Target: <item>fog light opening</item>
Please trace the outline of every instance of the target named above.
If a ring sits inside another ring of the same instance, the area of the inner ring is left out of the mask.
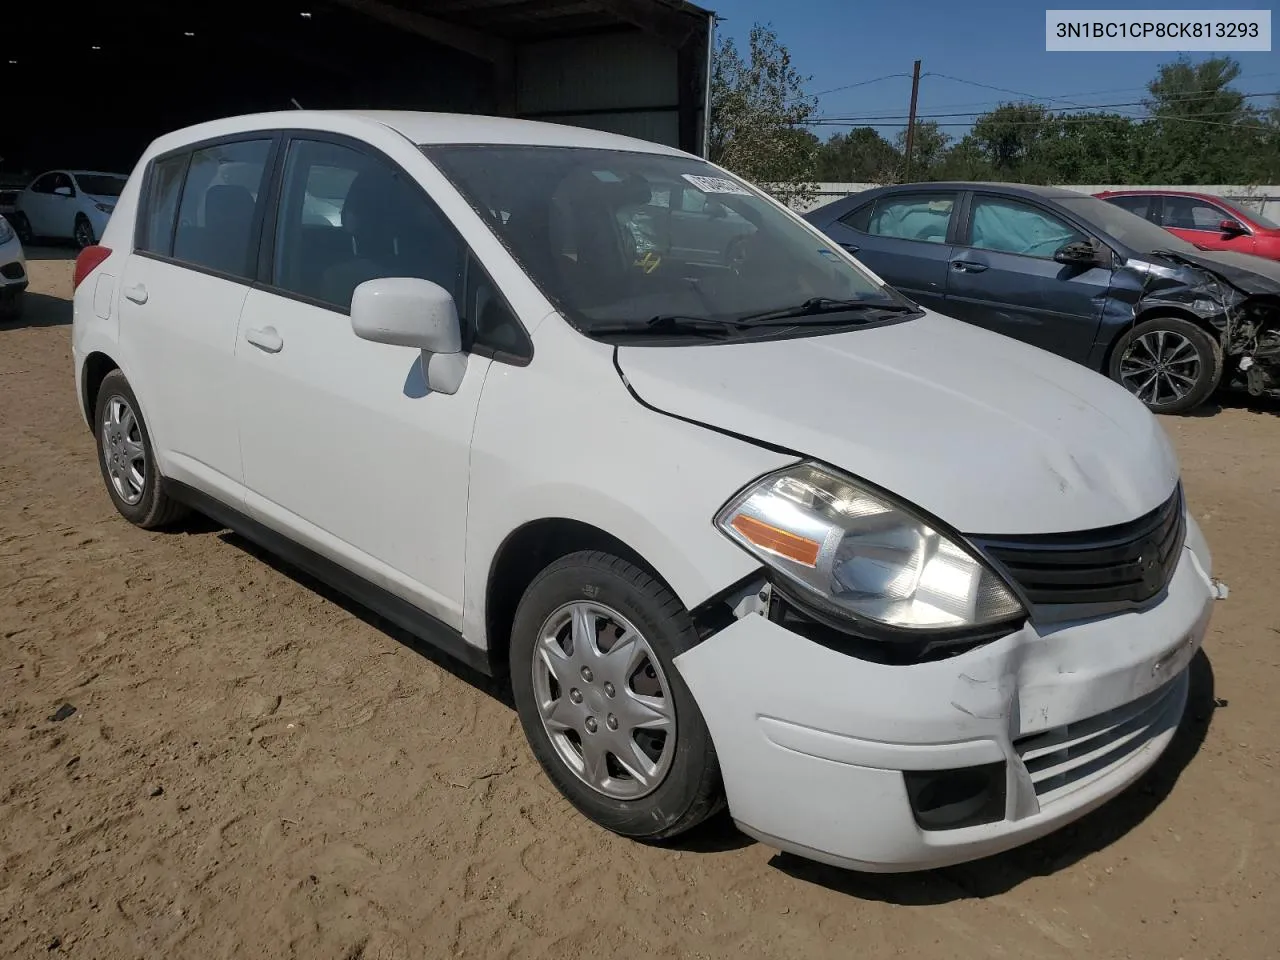
[[[905,771],[903,775],[910,805],[917,825],[923,830],[949,830],[1004,820],[1006,789],[1005,763],[998,762],[985,765],[947,770],[921,771]]]

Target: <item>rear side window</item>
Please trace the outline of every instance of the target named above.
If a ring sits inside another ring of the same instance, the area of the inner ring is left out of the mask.
[[[864,231],[873,235],[934,243],[946,242],[957,195],[948,193],[921,193],[877,199],[871,212]]]
[[[49,194],[53,193],[56,178],[54,173],[48,173],[35,180],[31,186],[31,191],[36,193]]]
[[[189,154],[181,154],[159,160],[152,166],[147,187],[147,198],[142,212],[136,244],[138,250],[166,256],[171,256],[174,222]]]
[[[257,250],[250,247],[258,206],[265,201],[263,186],[267,161],[272,140],[263,139],[219,144],[192,152],[181,196],[172,254],[175,259],[237,278],[252,278]]]
[[[340,144],[299,139],[291,143],[286,161],[276,232],[272,285],[283,291],[348,311],[355,287],[368,280],[389,277],[415,277],[435,282],[461,300],[463,245],[445,216],[399,170],[375,155]]]
[[[1106,198],[1110,203],[1145,219],[1153,220],[1154,209],[1157,205],[1158,198],[1146,195],[1124,196]]]
[[[858,207],[840,219],[842,223],[860,232],[867,233],[874,208],[874,203],[869,203]]]

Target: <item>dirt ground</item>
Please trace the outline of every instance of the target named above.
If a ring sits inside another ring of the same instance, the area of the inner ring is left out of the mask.
[[[1220,605],[1195,672],[1192,703],[1174,745],[1144,782],[1075,826],[1008,855],[935,873],[894,877],[861,876],[816,866],[749,842],[722,820],[679,848],[647,847],[615,837],[585,822],[548,786],[524,744],[515,715],[496,692],[205,521],[168,533],[141,532],[119,519],[103,490],[89,434],[75,408],[70,355],[70,252],[35,251],[27,318],[0,330],[0,936],[0,957],[372,959],[423,957],[766,957],[1057,958],[1061,957],[1280,958],[1280,807],[1275,746],[1280,647],[1280,406],[1235,406],[1165,423],[1182,457],[1189,497],[1233,594]],[[76,709],[66,720],[51,719],[64,703]]]

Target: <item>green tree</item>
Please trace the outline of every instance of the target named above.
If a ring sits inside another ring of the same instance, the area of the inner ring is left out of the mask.
[[[1249,128],[1261,125],[1259,116],[1247,106],[1247,99],[1230,85],[1240,74],[1240,63],[1228,57],[1214,57],[1195,64],[1185,57],[1159,67],[1156,77],[1148,84],[1149,97],[1145,101],[1152,127],[1151,147],[1145,171],[1148,182],[1175,184],[1231,183],[1239,179],[1259,146],[1257,132]]]
[[[1054,135],[1053,119],[1046,107],[1033,103],[1005,103],[980,117],[974,125],[971,135],[984,154],[996,175],[1010,179],[1041,179],[1046,171],[1038,170],[1045,142]]]
[[[902,165],[902,155],[872,127],[859,127],[844,133],[835,134],[819,147],[816,165],[816,178],[822,182],[892,183]]]
[[[942,130],[935,121],[918,121],[915,126],[909,175],[912,181],[938,179],[933,173],[941,164],[945,158],[952,138]],[[895,148],[904,158],[904,169],[905,165],[907,132],[905,128],[895,136]]]
[[[815,116],[817,101],[804,90],[808,80],[793,67],[790,53],[770,26],[755,24],[750,33],[747,58],[742,57],[731,38],[722,38],[713,60],[711,84],[711,121],[708,138],[710,159],[750,181],[768,189],[785,202],[804,202],[814,195],[813,184],[819,141],[802,128]]]

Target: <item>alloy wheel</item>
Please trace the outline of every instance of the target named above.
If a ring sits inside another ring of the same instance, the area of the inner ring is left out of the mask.
[[[1119,366],[1122,384],[1143,402],[1162,407],[1183,400],[1195,387],[1201,376],[1202,362],[1196,347],[1188,338],[1177,332],[1164,330],[1153,330],[1136,337],[1128,346]]]
[[[118,497],[130,507],[139,503],[145,490],[147,465],[145,448],[138,419],[129,401],[117,395],[111,397],[105,405],[105,413],[100,429],[101,454],[112,485]]]

